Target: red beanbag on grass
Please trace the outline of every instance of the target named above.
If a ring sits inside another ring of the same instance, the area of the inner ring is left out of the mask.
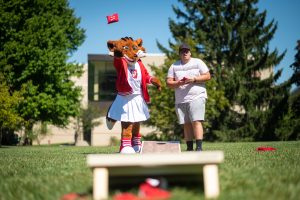
[[[261,146],[263,147],[259,147],[255,150],[260,151],[275,151],[276,149],[277,148],[269,147],[265,147]]]

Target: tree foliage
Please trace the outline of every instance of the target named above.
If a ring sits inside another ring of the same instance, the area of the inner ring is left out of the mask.
[[[299,88],[300,84],[300,40],[298,40],[297,43],[297,45],[295,49],[297,50],[297,52],[295,56],[295,62],[290,66],[293,70],[294,72],[291,78],[292,84],[296,84]]]
[[[70,116],[76,116],[78,112],[80,96],[80,88],[75,86],[70,77],[79,76],[82,72],[82,66],[74,63],[66,63],[69,57],[84,40],[84,30],[79,27],[80,18],[75,17],[74,12],[69,6],[67,0],[2,0],[0,4],[0,58],[1,72],[5,75],[6,81],[11,91],[17,91],[24,87],[24,91],[23,95],[24,99],[21,103],[18,110],[19,115],[26,120],[26,129],[32,129],[33,124],[38,121],[47,122],[57,125],[63,126],[67,124]]]
[[[1,145],[2,139],[2,135],[4,130],[14,129],[19,126],[22,122],[22,118],[19,115],[17,111],[17,107],[22,98],[19,92],[14,92],[12,95],[10,91],[9,92],[9,88],[0,76],[0,127],[0,147]]]
[[[178,51],[178,44],[185,42],[192,46],[192,56],[203,58],[214,75],[212,81],[208,82],[207,86],[209,98],[207,105],[206,118],[208,122],[206,137],[227,141],[246,140],[276,140],[280,138],[275,132],[284,116],[288,111],[288,102],[290,83],[288,82],[279,85],[275,83],[281,75],[281,69],[274,73],[274,68],[278,65],[284,56],[285,52],[279,54],[276,48],[272,52],[269,48],[269,42],[272,39],[277,28],[277,23],[273,20],[266,24],[266,11],[259,12],[256,5],[259,0],[232,0],[228,1],[220,0],[211,1],[201,0],[179,0],[183,6],[181,7],[173,7],[177,20],[170,19],[169,24],[171,33],[173,34],[174,42],[169,41],[171,51],[158,44],[161,50],[167,54],[169,61],[175,58]],[[267,76],[263,76],[266,71],[272,72]],[[172,118],[168,117],[166,121],[172,122]],[[172,101],[170,97],[165,100]]]
[[[299,140],[300,138],[300,86],[300,40],[297,40],[297,45],[295,49],[297,50],[295,57],[295,62],[290,66],[293,70],[294,72],[290,79],[290,83],[296,85],[297,87],[292,93],[289,99],[289,103],[288,112],[284,117],[280,124],[280,126],[276,131],[276,135],[282,140]]]
[[[168,67],[172,61],[166,61],[163,66],[151,66],[153,73],[162,81],[162,89],[159,93],[156,89],[151,88],[150,91],[151,99],[150,110],[151,116],[147,123],[153,126],[158,127],[159,131],[164,134],[161,134],[159,139],[164,140],[172,139],[173,140],[179,140],[182,131],[182,127],[177,123],[177,118],[175,112],[174,104],[175,100],[174,91],[167,88],[166,84],[165,79],[167,75]],[[157,139],[159,138],[154,138]]]

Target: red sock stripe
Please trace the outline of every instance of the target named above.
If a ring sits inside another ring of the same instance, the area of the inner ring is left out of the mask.
[[[122,147],[127,146],[132,146],[131,141],[132,140],[126,139],[122,139],[121,142],[121,146],[124,146]]]
[[[133,146],[137,145],[141,145],[141,136],[139,133],[138,136],[134,136],[132,140],[132,144]]]
[[[141,142],[133,142],[132,146],[141,145]]]

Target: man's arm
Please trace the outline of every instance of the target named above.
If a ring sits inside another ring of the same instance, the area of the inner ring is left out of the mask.
[[[169,88],[177,88],[182,85],[186,84],[185,81],[186,80],[174,80],[174,78],[168,77],[167,78],[166,83]]]
[[[168,87],[171,88],[178,88],[179,86],[191,83],[203,83],[211,79],[211,76],[209,71],[205,73],[195,77],[191,78],[185,78],[181,80],[174,80],[174,78],[168,77],[166,81]]]
[[[209,71],[205,73],[198,76],[194,77],[194,83],[202,83],[207,81],[211,79],[211,76]]]

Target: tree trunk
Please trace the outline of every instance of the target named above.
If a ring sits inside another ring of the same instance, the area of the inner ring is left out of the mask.
[[[24,145],[32,145],[32,137],[33,127],[33,123],[29,123],[27,126],[25,126]]]
[[[79,119],[77,122],[75,136],[75,146],[89,146],[89,144],[84,140],[83,133],[83,128],[82,123]]]
[[[2,146],[2,126],[0,129],[0,149]]]

